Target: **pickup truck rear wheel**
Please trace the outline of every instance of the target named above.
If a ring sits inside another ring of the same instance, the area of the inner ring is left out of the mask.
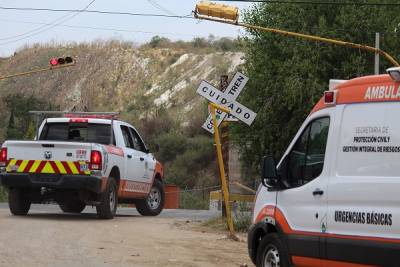
[[[67,201],[69,202],[59,204],[60,207],[63,212],[72,213],[80,213],[85,209],[86,205],[85,203],[79,200],[76,200],[72,201]]]
[[[116,213],[118,203],[117,184],[114,178],[110,177],[107,183],[106,190],[101,194],[100,199],[100,204],[96,206],[96,210],[99,217],[99,218],[104,219],[113,219]]]
[[[164,206],[165,198],[165,194],[164,190],[163,185],[159,180],[155,180],[153,185],[147,198],[143,199],[137,201],[136,208],[139,213],[144,216],[156,216],[160,214]]]
[[[9,190],[8,198],[9,208],[12,214],[18,216],[26,216],[29,211],[31,204],[31,202],[28,195],[26,190],[19,188],[14,188]]]

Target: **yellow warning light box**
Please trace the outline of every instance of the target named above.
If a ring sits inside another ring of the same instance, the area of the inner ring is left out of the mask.
[[[239,11],[237,7],[234,7],[226,5],[213,3],[206,1],[202,1],[196,5],[196,13],[200,15],[206,16],[215,17],[223,19],[237,21],[239,17]]]

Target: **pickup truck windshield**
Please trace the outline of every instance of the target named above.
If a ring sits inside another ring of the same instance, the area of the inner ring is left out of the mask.
[[[84,123],[46,123],[41,133],[39,140],[63,141],[78,142],[83,142],[105,144],[110,144],[110,125],[106,124]],[[114,141],[115,144],[115,138]]]

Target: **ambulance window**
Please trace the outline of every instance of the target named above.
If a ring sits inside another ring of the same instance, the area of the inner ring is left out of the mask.
[[[327,117],[314,120],[310,123],[303,132],[299,139],[298,139],[288,157],[288,182],[291,187],[297,187],[306,184],[320,175],[323,169],[329,127],[330,119]]]

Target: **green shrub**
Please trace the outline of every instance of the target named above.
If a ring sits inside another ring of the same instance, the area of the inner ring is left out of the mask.
[[[162,162],[165,162],[174,160],[177,156],[181,154],[185,151],[187,143],[185,136],[184,136],[178,133],[168,132],[166,133],[162,133],[155,139],[155,143],[159,144],[160,145],[160,149],[158,153],[157,154],[158,159]]]
[[[188,139],[186,149],[183,153],[177,155],[175,159],[172,163],[170,167],[166,171],[167,176],[172,182],[181,187],[186,187],[190,188],[194,187],[197,183],[197,174],[207,167],[211,161],[213,161],[215,154],[210,138],[203,136],[196,136],[196,137]]]
[[[180,201],[179,208],[184,209],[194,209],[196,210],[200,209],[204,210],[209,208],[209,192],[195,191],[182,191],[180,194]]]
[[[0,185],[0,202],[6,202],[7,200],[7,192],[5,188]]]

